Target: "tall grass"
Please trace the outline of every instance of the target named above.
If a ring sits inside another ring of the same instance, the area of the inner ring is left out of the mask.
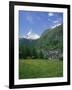
[[[43,78],[56,77],[62,77],[63,75],[63,61],[55,60],[47,60],[43,59],[45,60],[40,60],[36,59],[34,60],[32,59],[22,60],[20,58],[19,63],[19,79],[23,79],[32,78]]]

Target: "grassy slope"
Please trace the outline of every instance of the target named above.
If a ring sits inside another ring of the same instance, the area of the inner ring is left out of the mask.
[[[63,76],[63,62],[58,60],[34,60],[28,59],[30,60],[18,60],[20,61],[19,64],[19,77],[20,79],[33,78],[39,78],[52,77],[59,77]]]

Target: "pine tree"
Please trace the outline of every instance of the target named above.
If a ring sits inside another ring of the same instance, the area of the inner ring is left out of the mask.
[[[41,59],[43,59],[43,53],[44,52],[40,51],[40,55],[39,53]]]

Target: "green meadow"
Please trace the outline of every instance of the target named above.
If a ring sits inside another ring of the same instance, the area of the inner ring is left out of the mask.
[[[19,79],[23,79],[36,78],[43,78],[56,77],[62,77],[63,75],[63,61],[59,60],[51,60],[43,59],[45,60],[41,59],[20,59],[19,62]]]

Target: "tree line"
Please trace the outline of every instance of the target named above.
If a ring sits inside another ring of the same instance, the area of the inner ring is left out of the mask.
[[[63,49],[62,49],[62,45],[59,46],[59,48],[57,47],[57,48],[54,48],[54,47],[51,49],[50,45],[42,46],[42,47],[38,47],[37,46],[35,47],[35,46],[28,46],[28,45],[21,44],[19,45],[19,59],[38,59],[39,58],[39,59],[59,59],[59,60],[63,60],[63,56],[62,56],[63,51],[62,51]],[[48,46],[48,47],[45,47]],[[56,44],[57,45],[57,44]],[[49,47],[49,48],[48,48]]]
[[[37,48],[33,47],[29,47],[24,45],[20,45],[19,48],[19,58],[22,59],[28,59],[29,58],[34,59],[39,58],[43,58],[43,54],[42,50],[38,50]]]

